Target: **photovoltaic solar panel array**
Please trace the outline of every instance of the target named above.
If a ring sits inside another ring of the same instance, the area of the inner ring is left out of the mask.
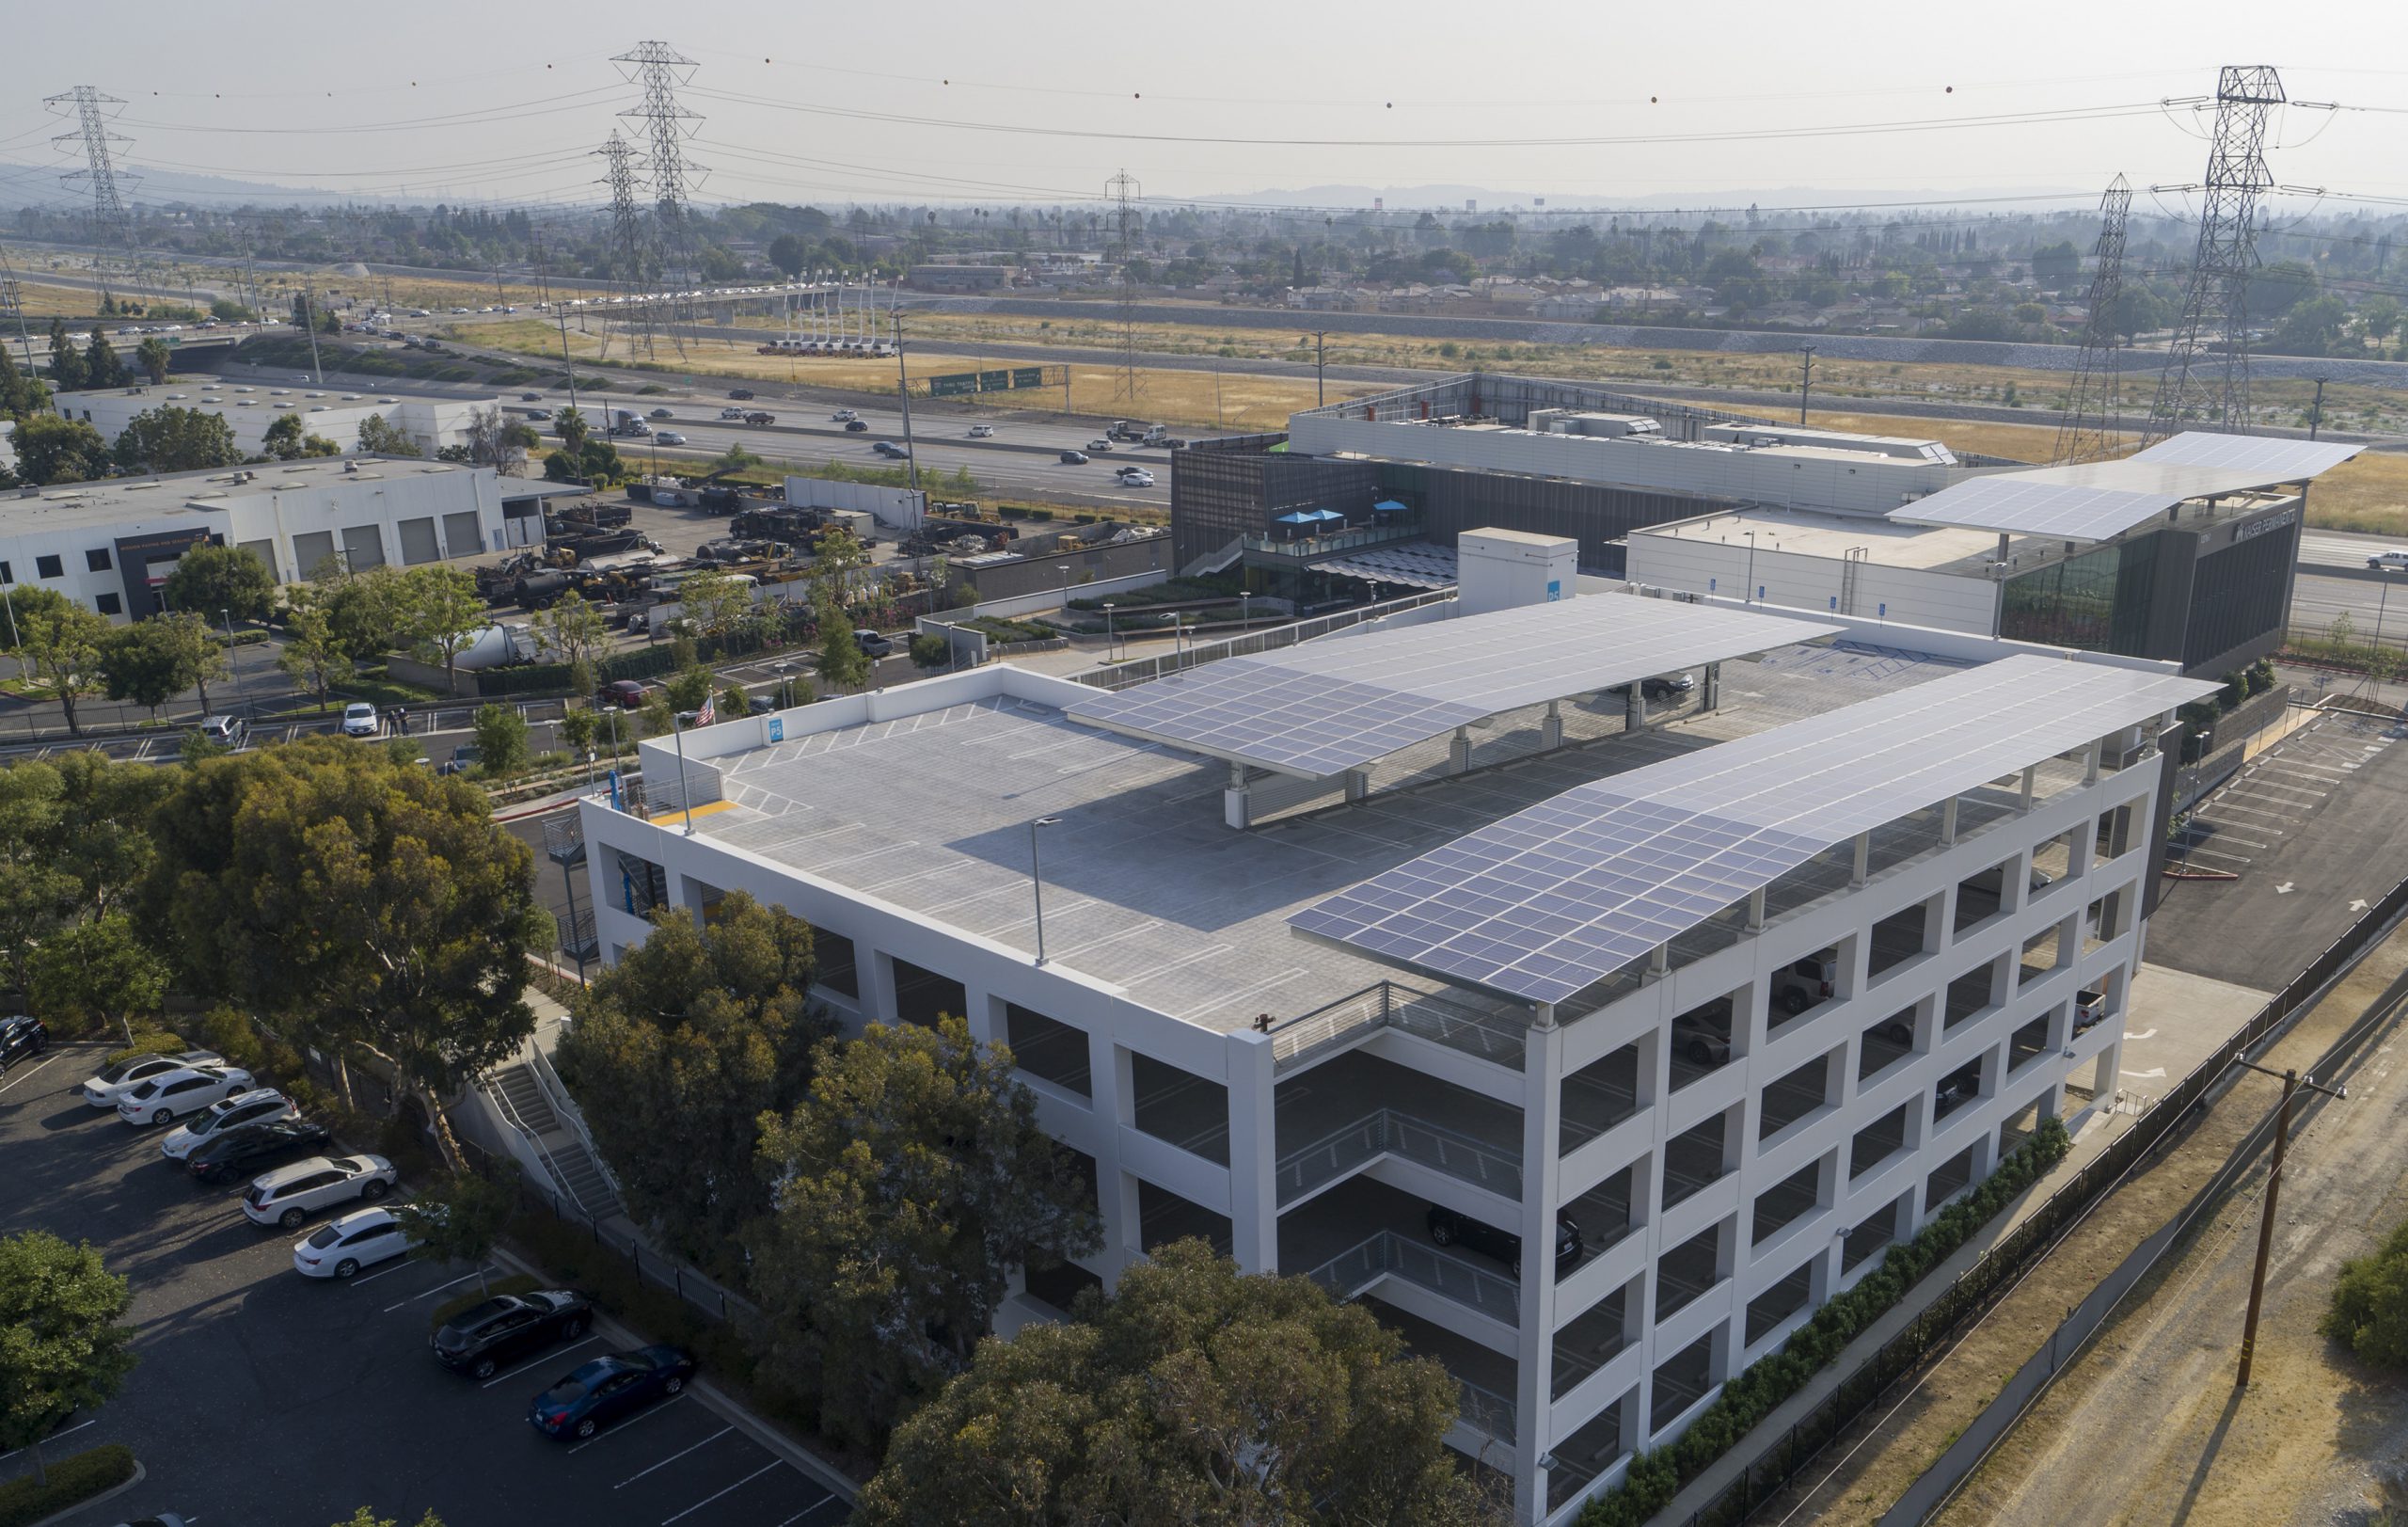
[[[1984,475],[1956,484],[1893,512],[1891,517],[1905,523],[1950,526],[2074,541],[2101,541],[2113,538],[2191,499],[2229,495],[2309,478],[2359,451],[2360,447],[2186,432],[2128,458]]]
[[[1842,628],[1811,620],[1624,595],[1601,595],[1375,631],[1339,635],[1263,655],[1232,658],[1068,707],[1069,719],[1254,766],[1313,779],[1328,777],[1502,711],[1830,634]]]
[[[1576,787],[1398,867],[1291,917],[1291,928],[1415,969],[1533,1001],[1561,1002],[1855,835],[2214,692],[2214,683],[2022,655],[1931,683]]]
[[[2162,441],[2136,453],[2133,460],[2247,471],[2258,475],[2267,484],[2313,477],[2364,451],[2363,444],[2313,441],[2189,432]]]

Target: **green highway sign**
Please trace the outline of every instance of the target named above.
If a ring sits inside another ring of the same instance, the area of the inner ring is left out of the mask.
[[[933,397],[952,396],[974,393],[978,390],[979,377],[976,373],[931,376],[927,380],[929,395]]]
[[[1017,389],[1039,388],[1045,385],[1044,368],[1040,367],[1013,369],[1009,374],[1011,387]]]

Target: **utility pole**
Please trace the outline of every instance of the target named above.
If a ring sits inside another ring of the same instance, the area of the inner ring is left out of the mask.
[[[2315,385],[2315,393],[2312,405],[2309,438],[2312,442],[2317,439],[2321,425],[2321,403],[2324,389],[2329,379],[2322,376],[2312,377]]]
[[[1139,231],[1140,216],[1133,202],[1143,194],[1139,182],[1123,170],[1109,179],[1104,189],[1114,207],[1114,257],[1117,262],[1117,310],[1120,374],[1116,390],[1116,402],[1126,406],[1133,417],[1141,411],[1137,406],[1142,391],[1142,381],[1137,364],[1136,295],[1131,265],[1136,256],[1135,242]]]
[[[1801,427],[1807,424],[1808,406],[1814,356],[1817,346],[1811,344],[1803,344],[1798,347],[1802,359],[1800,400],[1798,421]]]
[[[303,310],[309,333],[312,358],[312,376],[316,385],[323,386],[324,382],[318,342],[318,312],[315,303],[313,283],[305,283],[303,294]]]
[[[2236,1389],[2246,1390],[2250,1379],[2282,1174],[2284,1169],[2295,1091],[2301,1086],[2337,1099],[2346,1099],[2346,1090],[2337,1090],[2318,1085],[2312,1077],[2302,1079],[2294,1069],[2279,1073],[2284,1088],[2278,1112],[2276,1135],[2261,1212],[2261,1219],[2239,1363],[2235,1379]],[[2239,1058],[2236,1063],[2265,1075],[2277,1075],[2271,1069]]]
[[[1325,330],[1315,330],[1314,334],[1316,349],[1315,353],[1316,374],[1316,407],[1325,406],[1324,366],[1325,358]],[[1216,387],[1217,383],[1217,370],[1216,366]]]
[[[920,486],[916,466],[916,452],[913,440],[908,381],[908,370],[900,322],[899,305],[889,310],[898,369],[898,393],[903,429],[908,483],[912,491],[917,492]]]
[[[573,360],[565,327],[565,303],[557,301],[554,305],[570,399],[569,406],[573,411],[578,406],[577,385]],[[539,284],[547,287],[545,254],[539,231],[534,237],[533,247]]]

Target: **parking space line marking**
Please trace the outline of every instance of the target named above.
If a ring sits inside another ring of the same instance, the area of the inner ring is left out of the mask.
[[[44,1443],[53,1440],[57,1438],[67,1436],[97,1424],[99,1418],[95,1417],[78,1424],[51,1434],[43,1439]],[[5,1461],[26,1450],[19,1449],[7,1453],[0,1453],[0,1461]]]
[[[396,1262],[395,1265],[363,1278],[356,1278],[351,1281],[354,1288],[364,1286],[368,1283],[415,1265],[404,1257]]]
[[[393,1304],[387,1307],[382,1312],[391,1312],[406,1304],[431,1296],[477,1277],[483,1273],[498,1270],[498,1268],[481,1268]]]
[[[51,1056],[42,1060],[23,1075],[10,1080],[4,1085],[0,1085],[0,1092],[4,1092],[57,1059],[57,1056]]]
[[[481,1388],[489,1389],[541,1364],[548,1363],[562,1354],[602,1340],[598,1334],[586,1338],[566,1347],[559,1348],[505,1372],[481,1384]]]
[[[749,1483],[763,1474],[784,1466],[783,1460],[774,1460],[768,1464],[681,1512],[664,1519],[660,1527],[668,1527],[674,1522]]]
[[[614,1490],[624,1487],[734,1431],[734,1424],[728,1424],[718,1431],[642,1470],[611,1487]]]
[[[2305,819],[2286,814],[2231,803],[2219,803],[2216,808],[2219,812],[2226,811],[2238,811],[2255,816],[2267,817],[2280,821],[2294,822]]]
[[[607,1437],[615,1435],[617,1431],[626,1429],[650,1417],[660,1414],[683,1397],[682,1393],[606,1431],[597,1432],[595,1436],[573,1444],[568,1451],[572,1454],[590,1446]]]
[[[842,1501],[832,1494],[779,1523],[776,1527],[791,1527],[831,1504],[843,1504]]]

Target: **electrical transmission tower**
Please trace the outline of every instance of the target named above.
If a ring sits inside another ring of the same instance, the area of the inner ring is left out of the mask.
[[[2088,314],[2075,378],[2051,458],[2057,463],[2075,463],[2111,456],[2120,444],[2120,392],[2115,320],[2122,288],[2121,267],[2131,192],[2125,178],[2118,174],[2101,198],[2101,229],[2095,249],[2097,262],[2089,291]]]
[[[644,214],[638,199],[637,178],[644,158],[614,128],[602,147],[593,151],[605,159],[606,172],[601,183],[610,191],[612,223],[609,248],[611,272],[623,284],[648,358],[653,353],[652,306],[648,299],[649,238]],[[605,325],[604,342],[607,350],[609,332]]]
[[[697,131],[702,116],[679,105],[674,90],[689,80],[696,64],[661,40],[646,40],[612,60],[630,67],[630,78],[642,88],[642,103],[618,114],[641,122],[649,149],[656,242],[664,276],[671,290],[682,294],[698,284],[696,240],[689,199],[708,170],[685,157],[685,140]],[[680,294],[673,305],[677,317],[691,321],[692,302]],[[682,356],[682,335],[673,329]]]
[[[29,328],[24,308],[22,294],[13,267],[8,259],[5,249],[0,249],[0,323],[15,328],[23,352],[24,369],[29,376],[33,372],[34,362]]]
[[[112,145],[125,145],[131,141],[109,131],[110,109],[126,103],[89,86],[80,86],[69,92],[45,99],[45,105],[76,120],[76,131],[54,136],[53,142],[71,151],[80,147],[86,167],[61,176],[66,183],[87,182],[92,195],[93,237],[104,250],[122,251],[128,285],[138,284],[142,259],[120,188],[131,190],[137,178],[119,174],[113,163]],[[111,294],[106,258],[95,255],[94,270],[104,298]]]
[[[1133,416],[1137,413],[1144,384],[1137,365],[1136,293],[1133,269],[1142,220],[1134,202],[1143,194],[1138,181],[1123,170],[1107,181],[1105,189],[1112,205],[1114,242],[1112,253],[1118,266],[1117,295],[1120,361],[1116,380],[1116,407],[1126,406]]]
[[[2263,154],[2265,127],[2272,109],[2286,100],[2276,70],[2271,66],[2227,66],[2221,69],[2198,242],[2184,304],[2153,401],[2143,444],[2154,443],[2178,431],[2187,414],[2194,412],[2226,431],[2244,434],[2249,429],[2246,285],[2255,259],[2255,216],[2257,198],[2273,183]],[[2220,338],[2222,355],[2210,354]]]

